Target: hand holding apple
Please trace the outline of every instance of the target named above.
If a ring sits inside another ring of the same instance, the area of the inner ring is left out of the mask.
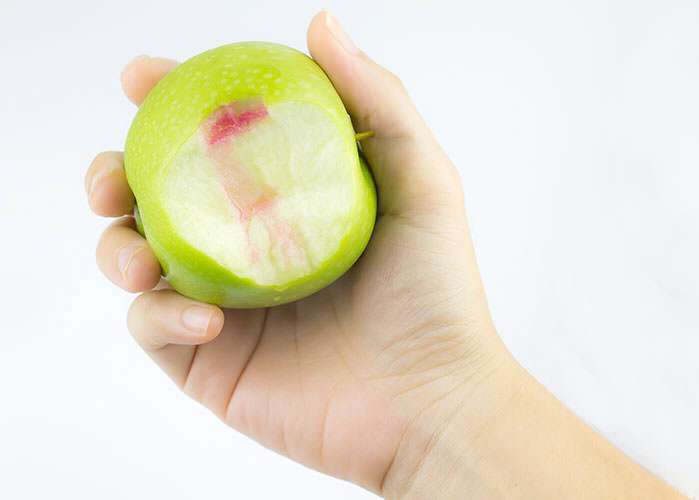
[[[129,134],[125,158],[117,152],[99,154],[88,173],[89,203],[98,214],[116,216],[133,213],[135,192],[146,240],[131,217],[121,218],[105,231],[98,248],[98,264],[110,279],[127,290],[144,293],[133,302],[128,319],[130,332],[177,384],[233,427],[307,465],[379,491],[404,434],[414,432],[410,423],[418,413],[435,420],[459,398],[449,391],[474,362],[490,366],[503,356],[490,324],[466,224],[458,173],[433,138],[398,80],[355,48],[330,16],[321,13],[311,24],[307,42],[316,63],[294,51],[266,45],[233,45],[199,57],[217,59],[213,67],[196,58],[181,66],[164,59],[140,57],[127,67],[122,78],[126,95],[142,106]],[[306,273],[306,254],[273,244],[269,234],[285,235],[284,224],[293,224],[312,263],[309,283],[316,289],[343,272],[361,253],[374,219],[373,185],[357,154],[354,130],[375,132],[361,143],[379,192],[375,229],[371,240],[357,263],[332,284],[303,299],[266,309],[221,309],[205,302],[251,305],[293,299],[293,287],[274,290]],[[187,294],[206,300],[201,302],[169,290],[154,290],[162,272]],[[241,63],[245,54],[265,63]],[[442,397],[444,402],[428,409],[429,400]],[[331,273],[323,262],[339,262]],[[293,88],[281,86],[288,80],[300,83]],[[483,325],[466,333],[465,324]],[[206,83],[210,70],[221,74]],[[467,355],[476,345],[479,355]]]
[[[202,94],[202,80],[189,90],[188,83],[207,74],[207,69],[189,65],[178,73],[172,60],[140,57],[125,69],[122,83],[127,96],[139,105],[150,94],[132,129],[127,149],[128,184],[121,152],[98,154],[86,176],[89,203],[97,214],[122,217],[105,231],[98,246],[98,262],[105,275],[123,289],[142,293],[132,304],[128,317],[129,330],[140,345],[183,390],[236,429],[299,462],[393,498],[561,498],[653,498],[675,498],[675,492],[629,460],[571,414],[512,359],[494,331],[483,291],[466,220],[458,174],[416,111],[399,80],[358,50],[332,17],[322,12],[312,22],[307,36],[311,54],[333,83],[357,130],[376,133],[361,143],[379,192],[376,223],[372,239],[356,265],[330,285],[303,299],[269,308],[223,309],[167,289],[156,289],[163,271],[185,293],[208,301],[246,306],[291,300],[319,288],[339,275],[360,254],[373,220],[373,186],[357,158],[352,129],[327,81],[298,53],[287,53],[303,70],[299,81],[314,73],[320,86],[303,100],[275,101],[276,87],[254,77],[237,84],[232,73]],[[129,182],[136,193],[148,241],[139,234],[132,216],[135,200]],[[192,92],[197,106],[176,104]],[[233,58],[225,48],[214,57]],[[292,167],[296,157],[304,164],[304,170]],[[329,207],[327,193],[339,203]],[[222,64],[219,71],[240,71]]]

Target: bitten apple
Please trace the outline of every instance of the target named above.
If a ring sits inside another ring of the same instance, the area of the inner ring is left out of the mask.
[[[250,42],[228,45],[205,52],[181,64],[158,83],[145,100],[130,128],[125,149],[125,170],[136,199],[138,225],[152,247],[171,286],[188,297],[228,307],[262,307],[294,301],[323,288],[347,271],[362,253],[371,235],[376,215],[376,192],[370,172],[359,154],[351,121],[340,99],[326,75],[309,57],[288,47],[270,43]]]

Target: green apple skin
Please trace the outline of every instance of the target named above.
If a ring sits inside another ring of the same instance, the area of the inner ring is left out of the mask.
[[[223,46],[203,53],[181,64],[159,82],[150,93],[137,114],[128,133],[125,150],[125,168],[129,184],[136,196],[138,228],[147,239],[160,263],[165,277],[174,289],[191,298],[225,307],[244,308],[265,307],[291,302],[307,296],[332,283],[350,268],[361,255],[371,236],[376,216],[376,192],[370,171],[359,154],[351,121],[339,97],[326,75],[310,58],[298,51],[281,45],[259,42],[245,42]],[[286,102],[306,103],[325,112],[341,145],[341,162],[350,168],[352,204],[345,217],[337,221],[344,228],[332,254],[307,272],[279,283],[260,283],[240,271],[235,272],[202,250],[200,245],[179,233],[163,194],[163,187],[177,152],[215,110],[230,103],[260,98],[268,106]]]

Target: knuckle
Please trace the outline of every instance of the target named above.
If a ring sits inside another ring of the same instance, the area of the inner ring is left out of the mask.
[[[111,228],[106,228],[99,237],[97,243],[95,251],[96,256],[100,265],[104,263],[103,261],[108,247],[111,239],[112,232]]]
[[[91,168],[94,168],[100,164],[103,160],[106,154],[106,151],[101,151],[94,156],[90,164]]]
[[[402,92],[405,92],[405,86],[403,82],[399,76],[389,70],[384,70],[387,80],[390,82],[391,86]]]
[[[98,172],[106,169],[108,170],[117,168],[122,166],[123,158],[122,153],[117,151],[104,151],[97,153],[90,164],[87,172],[86,177],[91,178]]]
[[[122,231],[122,228],[125,222],[120,219],[112,223],[105,229],[103,231],[98,240],[97,247],[97,255],[103,255],[114,246],[119,244],[120,239],[119,236]]]
[[[111,151],[103,151],[96,154],[91,163],[90,168],[92,170],[97,169],[104,165],[115,153]]]
[[[132,301],[128,309],[127,316],[127,326],[131,334],[134,335],[137,329],[137,322],[143,314],[144,302],[147,301],[146,295],[145,293],[140,295]]]
[[[154,303],[154,296],[155,292],[146,292],[138,296],[130,305],[127,314],[127,327],[130,333],[137,341],[141,345],[145,348],[149,347],[147,342],[143,335],[144,327],[144,322],[148,321],[153,316],[152,311]]]

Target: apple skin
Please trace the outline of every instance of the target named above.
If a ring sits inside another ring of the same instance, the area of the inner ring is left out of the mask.
[[[333,282],[349,269],[361,255],[371,236],[376,216],[376,190],[369,169],[359,154],[352,124],[343,104],[328,78],[316,63],[299,51],[281,45],[259,42],[245,42],[223,46],[203,53],[183,63],[162,79],[148,95],[131,125],[125,146],[125,168],[129,184],[136,197],[138,228],[147,239],[160,263],[165,277],[174,289],[188,297],[225,307],[243,308],[264,307],[286,303],[308,296]],[[202,122],[220,107],[236,101],[261,97],[266,105],[288,101],[309,103],[323,109],[331,119],[352,168],[352,208],[346,220],[346,229],[333,255],[304,275],[282,284],[260,284],[247,277],[236,274],[186,239],[174,229],[173,221],[162,200],[163,184],[173,157],[184,143],[195,134]]]

